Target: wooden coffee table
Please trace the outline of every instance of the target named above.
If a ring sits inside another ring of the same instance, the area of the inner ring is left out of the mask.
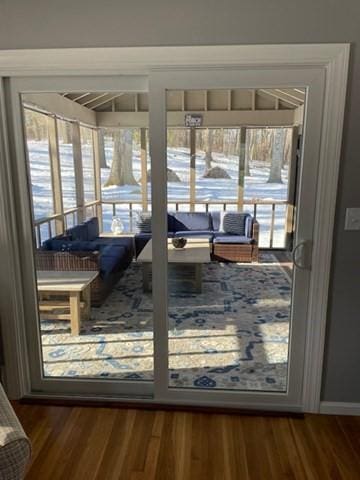
[[[41,318],[50,319],[63,319],[70,320],[71,324],[71,335],[79,335],[81,324],[81,316],[84,320],[89,319],[91,306],[90,285],[93,280],[97,277],[98,272],[92,271],[37,271],[37,286],[39,294],[39,309]],[[70,313],[53,313],[57,310],[68,310]],[[65,299],[52,298],[54,297],[65,297]]]
[[[210,250],[210,242],[201,238],[189,238],[185,247],[181,249],[176,249],[172,244],[171,239],[168,239],[168,263],[173,264],[192,265],[194,268],[194,285],[197,293],[201,293],[202,285],[202,267],[204,263],[208,263],[211,261]],[[152,239],[148,242],[137,258],[137,262],[142,263],[143,281],[143,289],[145,293],[151,291],[152,256]]]

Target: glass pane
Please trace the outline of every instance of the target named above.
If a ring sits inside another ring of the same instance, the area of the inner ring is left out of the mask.
[[[48,111],[52,123],[52,130],[47,127],[47,115],[26,111],[26,139],[29,151],[29,166],[32,188],[30,201],[33,206],[36,219],[42,220],[34,223],[34,233],[37,243],[35,253],[38,287],[39,322],[36,326],[40,335],[43,374],[46,378],[112,380],[140,383],[139,392],[149,382],[153,381],[153,313],[151,286],[151,224],[149,234],[137,233],[137,225],[146,229],[146,222],[139,222],[139,214],[151,211],[149,180],[151,176],[148,151],[147,125],[144,126],[143,115],[139,115],[139,127],[134,127],[136,94],[81,93],[66,93],[68,103],[73,102],[76,108],[61,112]],[[128,121],[128,112],[134,109],[130,127],[118,128],[118,121],[101,129],[80,126],[79,119],[68,116],[82,103],[100,112],[117,112],[125,126]],[[49,217],[53,212],[52,198],[55,194],[62,189],[63,210],[54,218]],[[32,100],[36,97],[34,108],[51,109],[47,95],[32,94]],[[85,205],[95,200],[95,176],[101,179],[101,205]],[[82,171],[84,182],[76,192],[75,172],[81,177]],[[75,208],[83,190],[85,207]],[[49,156],[49,142],[54,148],[53,156]],[[138,97],[140,109],[142,93]],[[55,177],[51,183],[51,170]],[[74,394],[77,387],[74,381]]]
[[[294,235],[294,214],[299,153],[292,143],[294,130],[292,125],[279,128],[271,115],[263,126],[256,128],[246,126],[252,114],[254,123],[258,112],[252,110],[252,90],[235,89],[230,92],[222,90],[167,91],[167,115],[168,129],[167,162],[168,172],[178,174],[176,188],[168,174],[168,302],[169,388],[175,388],[286,392],[287,386],[288,358],[288,345],[291,323],[292,266],[291,255],[291,241]],[[268,111],[291,108],[263,91],[256,93],[256,109]],[[184,193],[174,205],[174,191]],[[188,113],[179,115],[184,106]]]
[[[24,111],[27,148],[29,159],[30,178],[31,184],[32,199],[34,218],[38,219],[52,215],[54,211],[51,176],[51,166],[49,148],[48,129],[47,116],[29,109],[25,109]]]
[[[260,236],[259,245],[265,248],[270,247],[285,248],[286,226],[286,206],[288,198],[288,174],[291,157],[291,150],[292,128],[272,128],[268,127],[247,129],[246,138],[247,158],[244,191],[245,200],[256,200],[257,216],[262,225]],[[277,138],[280,138],[281,159],[274,161],[274,143]]]
[[[167,134],[167,166],[168,170],[167,174],[168,178],[168,202],[172,209],[179,208],[185,208],[190,199],[189,179],[190,163],[190,141],[189,132],[187,129],[179,128],[169,128]]]
[[[94,163],[93,140],[93,130],[89,128],[84,127],[80,127],[81,146],[82,160],[83,173],[84,189],[84,202],[86,203],[91,202],[95,200],[95,176]]]
[[[72,126],[70,122],[58,119],[57,122],[58,133],[59,151],[61,174],[61,182],[63,202],[63,206],[65,211],[76,207],[76,190],[75,177],[74,160],[73,149]]]
[[[196,130],[197,149],[196,154],[196,200],[201,204],[204,202],[215,202],[226,201],[227,205],[232,206],[237,200],[238,152],[237,145],[239,133],[239,129],[224,129],[209,128]]]
[[[139,214],[144,210],[151,210],[150,200],[151,190],[150,186],[151,172],[147,144],[147,129],[133,128],[118,128],[117,130],[105,131],[104,136],[106,167],[101,169],[102,185],[102,196],[104,231],[110,231],[112,217],[116,215],[121,221],[125,232],[135,233],[136,229],[136,224]],[[143,134],[143,148],[140,140]]]

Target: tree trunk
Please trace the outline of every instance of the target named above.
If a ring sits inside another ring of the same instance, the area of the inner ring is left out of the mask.
[[[250,163],[250,154],[249,143],[250,137],[249,133],[250,133],[248,129],[246,130],[245,141],[245,147],[244,145],[245,153],[245,170],[244,175],[247,176],[251,176],[249,161]],[[240,134],[240,129],[239,132]]]
[[[293,129],[291,128],[286,128],[286,133],[284,145],[284,153],[283,158],[282,167],[285,168],[285,166],[289,164],[290,160],[291,150],[292,137],[292,133]]]
[[[272,158],[269,177],[267,183],[282,183],[281,174],[281,170],[283,161],[285,141],[286,132],[286,128],[280,128],[275,130],[274,140],[273,141],[272,154]]]
[[[104,138],[104,131],[103,129],[99,129],[98,132],[98,140],[99,152],[100,164],[100,168],[108,168],[108,166],[106,162],[105,143]]]
[[[122,129],[114,133],[114,146],[113,157],[109,177],[104,186],[106,187],[114,185],[118,186],[127,185],[136,185],[137,183],[133,175],[132,166],[132,153],[133,133],[131,129]]]
[[[213,131],[212,129],[208,129],[207,139],[205,155],[205,172],[209,171],[212,167],[211,163],[213,160],[212,153],[213,135]]]

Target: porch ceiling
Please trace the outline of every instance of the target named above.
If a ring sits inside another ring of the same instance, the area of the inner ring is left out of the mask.
[[[252,89],[167,91],[168,124],[172,127],[184,127],[184,114],[194,112],[203,114],[203,127],[268,126],[285,126],[297,124],[301,124],[303,106],[306,98],[305,90],[300,88],[284,88],[280,89]],[[23,96],[25,104],[70,120],[74,120],[94,126],[108,128],[131,127],[148,127],[148,94],[143,92],[136,93],[118,92],[65,92],[60,94],[27,94]]]

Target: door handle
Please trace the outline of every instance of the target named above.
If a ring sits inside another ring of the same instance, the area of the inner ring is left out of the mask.
[[[294,264],[297,268],[302,269],[311,270],[311,242],[306,240],[298,243],[293,250],[292,255],[292,260]],[[298,252],[301,252],[300,256],[298,256]]]

